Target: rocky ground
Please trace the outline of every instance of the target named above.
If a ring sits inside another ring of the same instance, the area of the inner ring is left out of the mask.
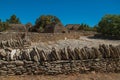
[[[33,43],[32,46],[39,46],[39,48],[47,51],[51,50],[52,47],[55,47],[57,49],[63,48],[69,46],[72,48],[79,48],[77,47],[81,48],[86,47],[84,46],[91,47],[98,47],[100,43],[101,44],[105,44],[110,45],[108,44],[116,45],[120,45],[120,40],[115,40],[101,39],[93,38],[90,36],[82,36],[78,39],[69,39],[65,38],[64,40],[52,41],[45,42]]]
[[[52,75],[47,76],[49,75],[44,75],[32,76],[34,75],[30,76],[32,75],[28,76],[29,75],[23,76],[0,76],[0,80],[120,80],[120,74],[115,73],[111,73],[107,74],[108,73],[104,74],[106,73],[94,73],[82,74],[76,73],[76,74],[62,75],[50,76]]]

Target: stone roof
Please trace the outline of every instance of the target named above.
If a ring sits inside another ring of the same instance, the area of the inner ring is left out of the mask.
[[[74,31],[78,30],[79,26],[80,28],[80,24],[67,24],[65,27],[69,30],[76,30]]]
[[[66,33],[67,31],[67,29],[61,24],[63,23],[56,23],[58,24],[54,24],[48,25],[46,26],[44,32],[47,33]]]
[[[26,30],[26,29],[25,25],[21,24],[9,24],[10,28],[11,27],[8,31],[19,32],[25,32]]]

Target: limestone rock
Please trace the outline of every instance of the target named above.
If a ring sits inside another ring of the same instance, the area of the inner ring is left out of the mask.
[[[24,62],[22,61],[15,61],[16,66],[23,66],[24,64]]]

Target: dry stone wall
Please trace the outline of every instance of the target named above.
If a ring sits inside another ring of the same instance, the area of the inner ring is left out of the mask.
[[[9,39],[11,40],[1,41],[0,42],[0,48],[10,47],[11,48],[15,48],[13,49],[18,48],[24,48],[30,46],[30,43],[26,41],[21,39],[17,40]]]
[[[51,41],[60,40],[64,40],[65,38],[70,39],[79,39],[81,35],[91,35],[96,33],[90,32],[75,32],[73,33],[28,33],[27,36],[31,42],[37,42],[41,41],[42,42]],[[6,41],[7,40],[14,39],[12,40],[17,40],[19,36],[20,37],[21,37],[26,33],[3,33],[5,34],[1,33],[0,36],[0,41],[5,40]]]
[[[114,72],[119,73],[120,71],[120,45],[116,46],[108,45],[106,45],[102,44],[104,45],[99,45],[99,48],[97,48],[91,47],[93,48],[84,47],[80,49],[78,48],[76,48],[73,50],[69,47],[62,49],[61,49],[57,51],[54,47],[50,52],[46,52],[43,50],[38,49],[40,48],[35,47],[31,49],[14,49],[8,48],[4,49],[0,49],[0,75],[29,75],[48,74],[66,74],[76,72],[85,73],[93,71],[98,72]]]

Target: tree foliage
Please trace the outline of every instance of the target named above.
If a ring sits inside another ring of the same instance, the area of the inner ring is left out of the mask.
[[[5,21],[11,24],[20,24],[21,23],[19,19],[18,17],[17,19],[17,17],[14,13],[10,18]]]
[[[0,32],[3,31],[4,31],[10,28],[9,24],[7,23],[9,22],[2,22],[0,19]]]
[[[82,23],[79,27],[78,30],[91,31],[96,31],[94,27],[90,27],[89,25],[85,24]]]
[[[103,16],[103,18],[101,20],[98,24],[98,29],[97,27],[98,32],[99,32],[105,35],[112,36],[116,36],[120,37],[120,15],[107,15]]]
[[[9,24],[20,24],[20,22],[19,17],[18,19],[16,15],[12,15],[11,17],[4,22],[2,22],[1,18],[0,21],[0,31],[4,31],[9,29],[10,28]]]
[[[34,28],[31,29],[31,31],[36,31],[43,32],[46,26],[47,25],[56,24],[60,22],[60,21],[56,16],[50,15],[43,15],[38,18],[36,20]]]

